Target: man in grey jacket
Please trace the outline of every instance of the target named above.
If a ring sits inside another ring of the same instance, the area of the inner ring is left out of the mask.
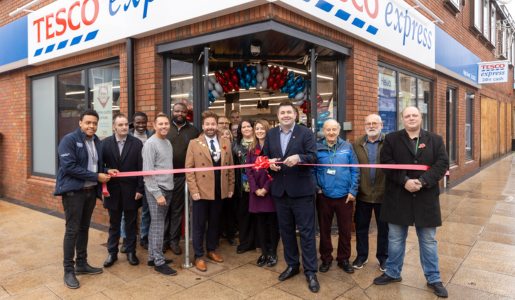
[[[145,191],[152,220],[149,233],[148,266],[153,267],[155,271],[164,275],[176,275],[178,272],[170,268],[167,264],[173,262],[166,260],[162,250],[163,242],[165,216],[172,199],[172,192],[174,185],[173,174],[161,174],[144,176],[145,186]],[[143,171],[169,170],[173,168],[173,149],[170,141],[165,138],[170,128],[170,122],[167,116],[163,113],[159,113],[154,120],[154,125],[156,133],[147,140],[143,148],[142,154],[143,158]]]

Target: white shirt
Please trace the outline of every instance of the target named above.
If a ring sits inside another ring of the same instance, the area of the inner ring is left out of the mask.
[[[216,134],[213,139],[212,139],[205,135],[205,138],[207,143],[207,147],[211,150],[211,140],[215,141],[214,142],[214,145],[217,152],[216,154],[219,160],[221,157],[220,148],[218,140]]]

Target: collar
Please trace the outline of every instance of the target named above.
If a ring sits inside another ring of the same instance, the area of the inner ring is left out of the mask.
[[[296,125],[295,123],[294,123],[291,129],[287,132],[284,134],[287,134],[291,132],[292,133]],[[285,132],[283,131],[281,126],[279,124],[280,132],[283,133]]]
[[[185,121],[184,125],[179,128],[175,122],[176,121],[172,121],[173,124],[180,130],[182,128],[183,128],[188,125],[188,121]]]
[[[378,142],[380,142],[382,138],[382,133],[381,133],[378,139],[374,142],[373,142],[368,139],[368,135],[367,134],[365,138],[367,143],[371,143],[372,144]]]
[[[115,133],[115,138],[118,144],[120,141],[116,135]],[[123,140],[123,143],[125,143],[127,139],[127,135]]]
[[[330,147],[327,143],[325,136],[322,142],[323,144],[327,146],[331,149],[336,148],[340,142],[340,137],[337,137],[337,141],[333,144],[334,145]]]
[[[83,132],[80,126],[79,125],[76,131],[76,133],[78,133],[81,139],[81,140],[85,141],[87,140],[87,136],[86,133]],[[96,138],[96,134],[93,135],[91,140],[94,140]]]
[[[213,140],[218,143],[217,135],[214,136],[214,138],[210,138],[206,135],[204,135],[205,138],[207,143],[210,144],[210,141]]]

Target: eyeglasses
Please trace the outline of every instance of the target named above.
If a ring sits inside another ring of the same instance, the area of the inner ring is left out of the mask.
[[[373,127],[371,126],[376,127],[381,123],[374,122],[372,123],[365,123],[366,127]]]
[[[229,122],[218,122],[218,125],[229,125]]]

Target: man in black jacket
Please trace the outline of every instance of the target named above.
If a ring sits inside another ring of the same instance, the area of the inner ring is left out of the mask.
[[[409,226],[415,226],[419,242],[421,264],[429,287],[433,289],[436,295],[442,297],[447,297],[448,293],[441,281],[438,260],[437,243],[435,239],[436,227],[442,225],[439,197],[439,182],[444,176],[448,168],[449,160],[442,137],[436,134],[421,129],[422,116],[417,107],[411,106],[404,109],[402,113],[402,119],[405,129],[391,133],[387,135],[380,153],[380,164],[402,164],[423,165],[431,167],[426,171],[404,170],[382,169],[386,176],[385,189],[380,218],[389,224],[389,255],[386,262],[386,272],[373,281],[378,285],[385,285],[391,282],[398,282],[402,280],[401,273],[405,252],[406,239]]]
[[[136,177],[124,177],[111,179],[107,185],[109,196],[105,196],[104,201],[104,208],[108,209],[110,221],[108,244],[108,257],[104,263],[104,267],[111,267],[117,259],[119,241],[120,237],[122,213],[124,214],[125,222],[125,230],[126,236],[125,243],[127,259],[131,265],[138,265],[139,261],[136,255],[136,244],[137,226],[136,221],[139,207],[143,206],[141,199],[143,197],[144,189],[143,176]],[[143,166],[143,161],[141,152],[144,144],[138,139],[128,134],[129,132],[129,125],[128,118],[122,114],[116,114],[113,119],[113,128],[115,133],[103,141],[103,151],[102,155],[104,164],[111,174],[115,174],[119,172],[124,172],[141,171]]]
[[[272,180],[271,192],[275,202],[284,249],[284,255],[288,268],[279,276],[279,280],[284,281],[298,274],[300,266],[296,230],[298,228],[300,235],[304,273],[309,284],[309,289],[314,293],[318,292],[320,287],[316,275],[318,267],[316,250],[314,205],[313,200],[316,191],[311,167],[297,165],[297,163],[316,164],[318,160],[316,142],[313,132],[305,126],[295,125],[296,114],[294,104],[286,101],[279,104],[277,116],[281,125],[268,130],[263,148],[262,155],[272,158],[270,162],[284,161],[284,164],[270,165]]]

